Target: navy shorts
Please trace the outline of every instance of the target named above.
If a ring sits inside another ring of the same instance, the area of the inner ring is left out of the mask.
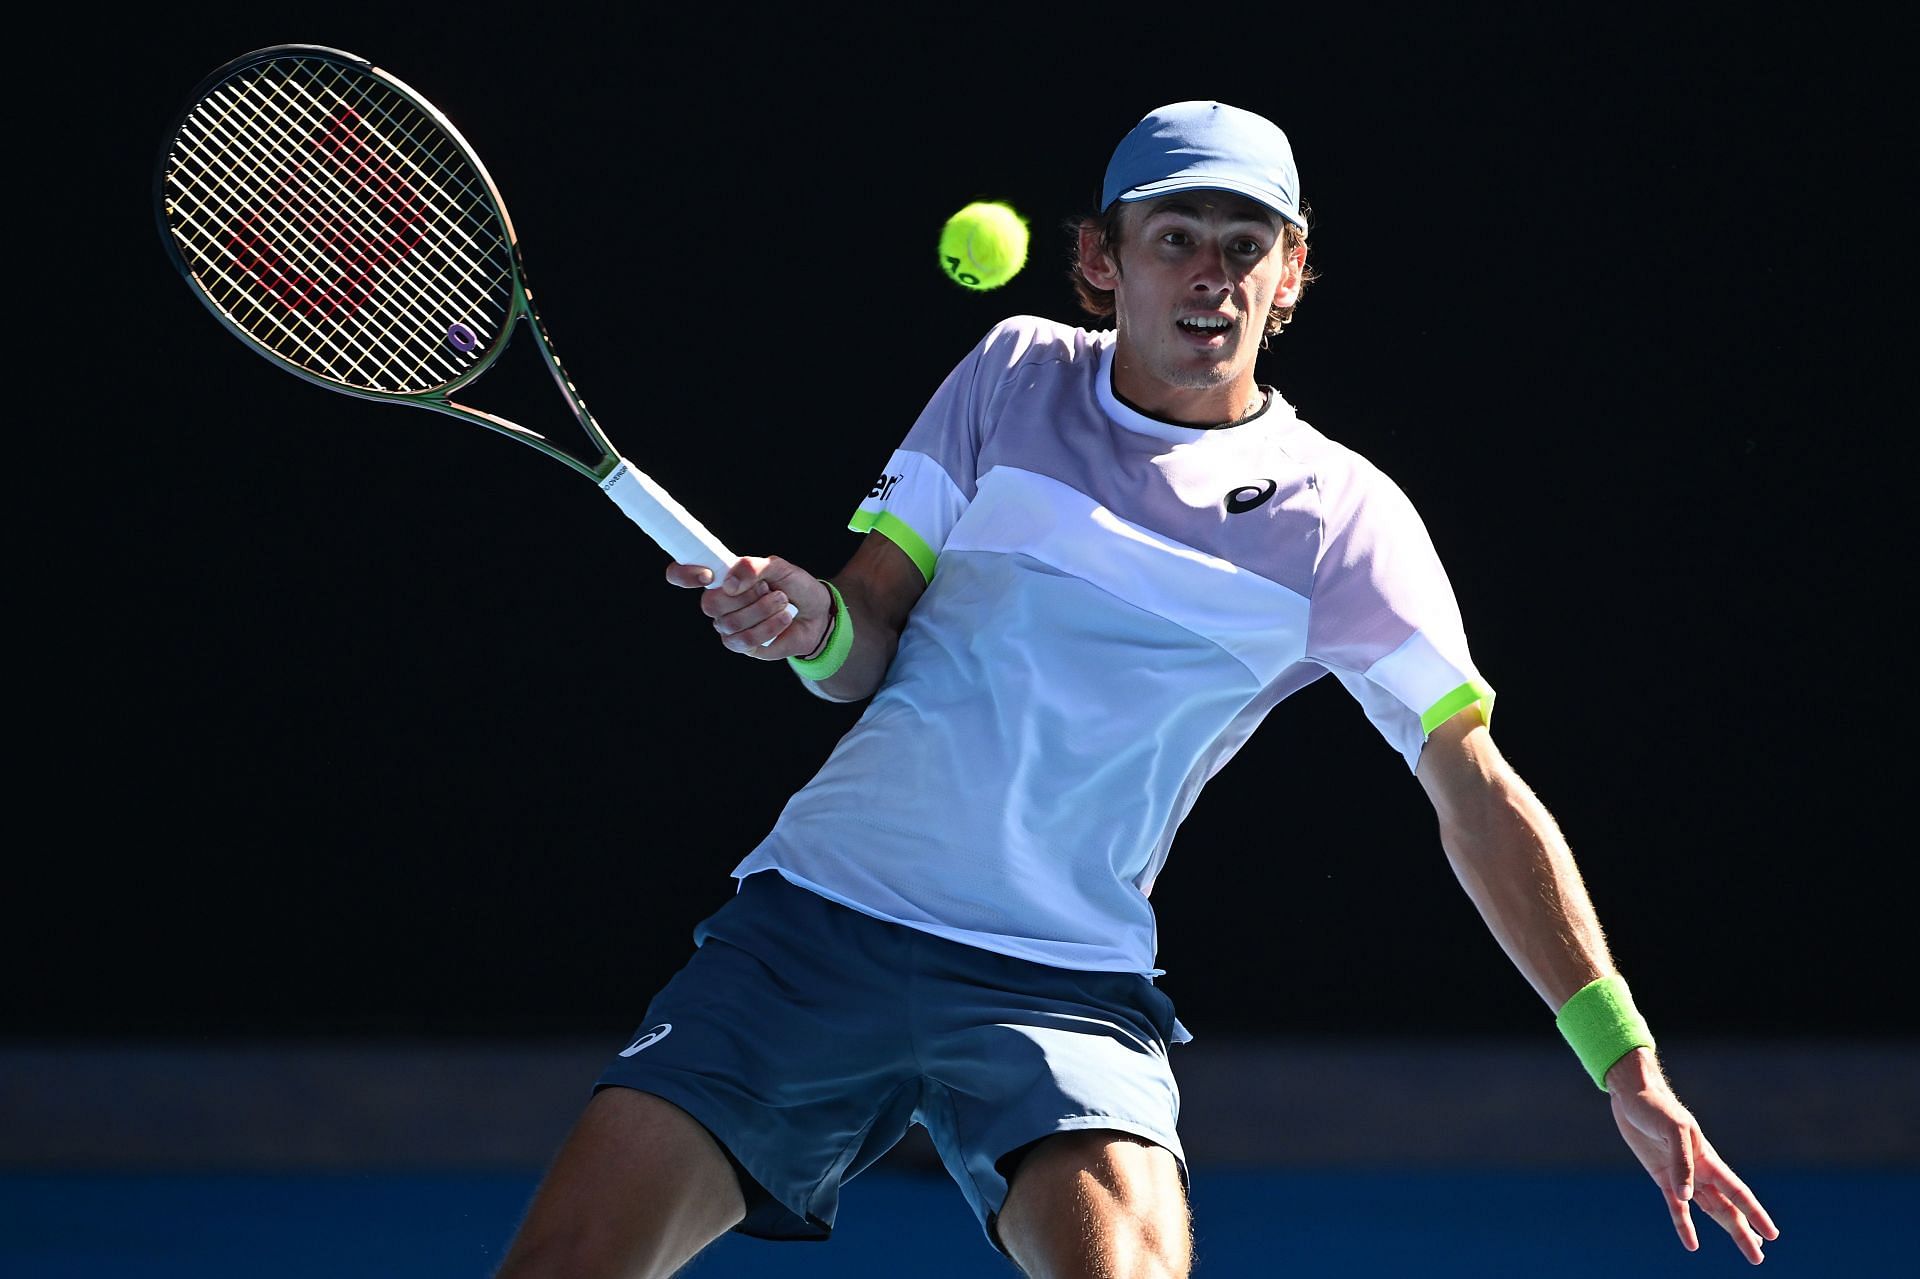
[[[748,1213],[737,1230],[768,1239],[824,1239],[832,1232],[841,1187],[895,1144],[914,1122],[922,1125],[991,1241],[1015,1158],[1031,1143],[1055,1133],[1103,1128],[1142,1137],[1169,1150],[1187,1173],[1176,1131],[1179,1095],[1166,1055],[1175,1024],[1170,1000],[1141,974],[1064,970],[998,954],[863,915],[770,873],[759,873],[694,932],[698,950],[653,1000],[631,1043],[611,1062],[594,1087],[623,1086],[658,1095],[686,1111],[716,1137],[739,1173]]]

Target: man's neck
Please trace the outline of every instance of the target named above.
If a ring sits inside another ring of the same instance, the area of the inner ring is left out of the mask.
[[[1112,371],[1112,390],[1117,400],[1143,415],[1174,425],[1202,429],[1234,425],[1256,415],[1266,407],[1268,393],[1257,384],[1250,371],[1244,379],[1220,387],[1192,388],[1171,387],[1161,382],[1129,377],[1130,369],[1117,356]]]

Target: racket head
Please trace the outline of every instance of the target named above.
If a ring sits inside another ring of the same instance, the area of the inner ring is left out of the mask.
[[[245,53],[208,74],[190,96],[163,141],[154,177],[156,214],[163,243],[176,268],[219,322],[249,347],[288,372],[331,389],[368,398],[409,400],[440,408],[446,393],[474,379],[506,349],[517,318],[529,312],[518,246],[499,190],[472,148],[445,116],[410,87],[357,55],[320,45],[288,44]]]

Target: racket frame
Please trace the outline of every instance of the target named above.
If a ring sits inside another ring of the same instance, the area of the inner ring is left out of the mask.
[[[255,50],[227,62],[204,77],[167,129],[154,174],[155,213],[161,238],[172,263],[202,303],[227,330],[271,364],[326,389],[374,401],[414,405],[509,436],[599,483],[607,480],[623,461],[586,405],[560,361],[532,300],[519,240],[499,188],[476,151],[443,112],[405,82],[359,55],[320,44],[283,44]],[[337,62],[374,79],[401,96],[447,135],[473,170],[505,236],[510,295],[502,322],[487,349],[466,369],[437,387],[421,391],[390,391],[359,386],[322,375],[276,353],[228,315],[201,281],[180,248],[169,214],[174,200],[169,181],[176,144],[188,120],[220,87],[251,66],[291,57]],[[450,395],[478,379],[504,354],[523,321],[575,419],[597,456],[589,462],[558,446],[539,433],[503,417],[456,402]]]

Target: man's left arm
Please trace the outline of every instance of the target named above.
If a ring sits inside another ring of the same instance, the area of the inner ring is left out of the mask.
[[[1570,850],[1553,817],[1497,749],[1477,709],[1468,708],[1435,729],[1422,749],[1416,773],[1438,816],[1442,843],[1455,873],[1503,950],[1555,1013],[1594,981],[1617,976],[1606,940]],[[1665,1078],[1652,1046],[1634,1048],[1604,1070],[1605,1085],[1622,1137],[1665,1196],[1678,1236],[1689,1251],[1699,1246],[1688,1204],[1695,1204],[1723,1227],[1751,1263],[1763,1261],[1762,1241],[1776,1239],[1779,1232],[1757,1199],[1717,1154]]]

